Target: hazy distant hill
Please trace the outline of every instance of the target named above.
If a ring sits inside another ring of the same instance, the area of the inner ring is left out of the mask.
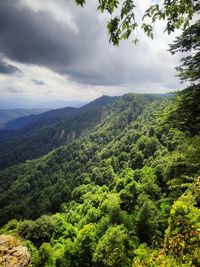
[[[57,122],[57,119],[68,118],[72,118],[82,113],[98,107],[104,106],[108,104],[113,103],[117,98],[118,97],[103,96],[79,108],[71,107],[67,107],[59,109],[56,109],[45,112],[38,115],[33,115],[21,117],[21,118],[9,121],[4,127],[4,129],[19,129],[24,127],[30,124],[41,122],[47,124],[54,122]]]
[[[9,130],[7,129],[0,131],[0,169],[22,162],[26,160],[35,158],[45,154],[61,145],[65,144],[78,137],[84,132],[92,128],[101,121],[103,114],[103,107],[116,101],[118,97],[101,96],[103,97],[99,98],[80,108],[73,108],[69,107],[61,109],[53,110],[37,115],[30,116],[18,119],[19,120],[12,121],[7,124],[13,126],[10,128],[15,128],[24,126],[23,128],[16,130]]]
[[[0,128],[4,128],[6,123],[11,120],[16,119],[20,117],[26,116],[29,115],[38,114],[46,111],[48,109],[22,109],[18,108],[20,109],[0,109]]]
[[[51,122],[55,119],[59,118],[70,118],[78,114],[78,110],[77,108],[69,107],[68,107],[60,109],[52,110],[42,113],[38,115],[32,115],[21,117],[17,119],[11,120],[6,123],[4,127],[5,130],[11,130],[20,129],[31,124],[41,122],[39,121],[43,121],[43,123],[47,123]]]

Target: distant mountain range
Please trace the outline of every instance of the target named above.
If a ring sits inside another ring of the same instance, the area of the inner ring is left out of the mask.
[[[75,116],[79,115],[80,113],[89,111],[98,107],[104,106],[111,103],[119,97],[115,97],[105,96],[105,95],[83,106],[78,108],[76,107],[65,107],[63,108],[50,110],[46,112],[44,112],[40,114],[35,114],[31,113],[31,115],[25,116],[15,119],[8,121],[3,127],[5,130],[18,129],[22,128],[28,125],[33,123],[37,123],[41,121],[43,123],[48,124],[61,119],[73,118]]]
[[[5,128],[5,125],[8,121],[16,119],[23,116],[34,115],[47,111],[47,109],[25,109],[17,108],[15,109],[0,109],[0,129],[3,128]]]
[[[69,106],[76,107],[80,107],[86,104],[87,102],[88,101],[70,100],[58,100],[46,102],[37,103],[33,103],[29,100],[23,99],[17,99],[19,100],[13,99],[3,99],[5,100],[0,100],[0,109],[4,110],[17,109],[43,109],[48,110],[53,109],[57,109]]]
[[[92,128],[102,120],[104,110],[103,107],[116,101],[119,97],[103,96],[80,108],[68,107],[60,109],[52,110],[36,115],[32,115],[19,118],[18,119],[9,121],[0,132],[0,169],[8,167],[8,166],[22,162],[26,160],[35,158],[45,154],[61,145],[65,144],[78,137],[84,132]]]

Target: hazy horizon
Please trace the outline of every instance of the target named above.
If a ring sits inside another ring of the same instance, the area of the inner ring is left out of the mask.
[[[6,101],[1,101],[0,99],[0,110],[4,110],[21,109],[50,109],[57,109],[67,107],[73,107],[78,108],[87,104],[90,102],[91,102],[104,96],[115,97],[119,97],[124,95],[126,94],[118,95],[103,95],[103,94],[100,96],[95,98],[88,101],[72,100],[63,100],[59,99],[54,101],[40,102],[35,102],[35,103],[24,101],[16,101],[14,98],[13,100],[9,99]],[[162,93],[151,93],[139,92],[135,94],[149,94],[162,95],[169,94],[172,92]],[[125,94],[133,93],[135,92],[128,92]]]

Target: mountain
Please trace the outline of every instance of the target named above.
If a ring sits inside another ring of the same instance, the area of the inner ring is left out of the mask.
[[[3,128],[5,128],[5,124],[9,121],[15,119],[25,116],[29,115],[38,114],[46,111],[46,109],[0,109],[0,129]]]
[[[128,266],[199,266],[199,227],[200,215],[199,202],[200,150],[200,131],[199,118],[195,122],[195,127],[191,128],[190,120],[186,121],[185,117],[191,118],[191,109],[194,113],[200,106],[191,106],[184,108],[183,103],[179,97],[165,98],[157,96],[128,94],[119,99],[112,104],[104,107],[101,120],[95,126],[73,141],[54,150],[42,157],[10,167],[0,172],[0,225],[6,224],[0,229],[0,234],[18,236],[27,247],[31,254],[31,262],[33,266],[75,266],[91,267]],[[182,118],[182,112],[177,114],[177,110],[186,112]]]
[[[116,101],[118,97],[101,96],[103,97],[97,99],[86,105],[80,108],[73,108],[69,107],[61,109],[53,110],[38,115],[21,118],[11,122],[8,124],[16,128],[20,125],[23,128],[16,130],[6,130],[0,131],[0,148],[1,152],[0,157],[0,170],[11,165],[23,162],[28,159],[33,159],[45,154],[61,145],[68,143],[93,127],[102,120],[104,112],[103,107]]]
[[[0,213],[0,217],[4,220],[9,216],[13,216],[13,211],[17,217],[21,215],[20,209],[24,213],[29,214],[28,217],[33,218],[47,212],[51,211],[51,204],[46,205],[48,201],[42,201],[40,198],[45,195],[43,190],[49,190],[49,199],[56,195],[59,187],[62,201],[66,201],[71,191],[82,182],[87,176],[91,177],[92,170],[90,170],[90,165],[96,162],[98,167],[98,157],[101,163],[100,158],[106,158],[111,156],[113,150],[129,129],[129,124],[133,122],[134,126],[129,130],[133,135],[133,140],[139,138],[143,132],[138,129],[134,132],[134,127],[141,127],[145,128],[145,124],[137,126],[140,116],[152,101],[155,105],[163,102],[161,98],[148,95],[126,95],[122,99],[111,105],[107,106],[103,112],[105,114],[103,118],[93,131],[92,130],[82,137],[72,142],[53,151],[41,158],[11,167],[0,173],[2,189],[3,195],[8,196],[7,189],[10,193],[7,199],[2,198],[0,202],[4,207],[5,214]],[[40,138],[38,134],[34,137],[37,138],[37,143],[34,139],[33,145],[29,144],[30,154],[36,145],[39,149],[45,146],[44,140]],[[24,148],[21,143],[18,147],[19,141],[15,145],[10,146],[10,154],[17,155],[16,148],[18,148],[19,153],[24,154]],[[107,184],[110,181],[104,181],[109,174],[111,170],[107,169],[107,164],[100,175],[102,182]],[[16,194],[17,197],[22,196],[17,200],[11,192],[13,187],[15,188],[15,183],[20,185],[18,189],[24,191]],[[18,202],[13,207],[15,210],[10,210],[9,203],[15,200]],[[35,206],[30,211],[29,205],[26,201],[34,202]],[[8,154],[1,149],[3,158],[10,159]],[[50,134],[50,129],[48,128],[44,138],[48,139],[47,132]],[[153,140],[152,146],[156,145],[157,141]],[[3,182],[4,178],[8,179],[5,185]],[[39,139],[43,141],[38,146]],[[49,184],[50,188],[46,187],[45,183]],[[27,191],[25,184],[30,188]],[[37,200],[34,196],[37,191]],[[79,117],[81,122],[85,119]],[[53,184],[49,179],[55,180]],[[38,188],[38,182],[42,184]],[[58,129],[57,124],[54,129]],[[62,183],[62,188],[58,185]],[[60,130],[58,136],[61,136]],[[120,150],[116,152],[121,154]],[[126,149],[131,150],[128,146]],[[125,147],[126,144],[121,143]],[[105,179],[103,178],[105,171]],[[77,124],[77,117],[75,121]],[[9,149],[6,145],[8,152]],[[123,155],[121,160],[123,161]],[[65,180],[65,175],[67,175]],[[24,207],[26,206],[28,210]]]
[[[68,107],[64,108],[55,110],[51,110],[40,114],[38,115],[32,115],[21,117],[17,119],[11,120],[7,122],[3,129],[6,130],[15,130],[23,128],[31,124],[36,123],[42,121],[48,124],[50,120],[52,121],[54,120],[55,122],[58,117],[58,119],[63,118],[71,118],[77,115],[78,113],[78,109],[76,108],[71,107]]]
[[[12,129],[19,129],[24,127],[30,124],[36,123],[42,121],[48,124],[50,121],[50,124],[53,120],[56,121],[58,117],[58,119],[65,118],[72,118],[79,114],[83,112],[89,111],[93,109],[107,105],[113,103],[116,99],[117,101],[118,97],[103,96],[79,108],[70,107],[66,107],[64,108],[51,110],[38,115],[34,115],[22,117],[18,119],[9,121],[3,128],[7,130]]]

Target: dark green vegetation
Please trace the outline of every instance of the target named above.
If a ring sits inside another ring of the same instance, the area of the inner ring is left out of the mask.
[[[104,118],[104,106],[113,103],[119,98],[117,97],[102,96],[104,97],[99,98],[80,108],[71,108],[69,107],[50,111],[37,115],[21,118],[17,120],[9,122],[9,127],[18,128],[22,128],[17,130],[4,130],[0,131],[0,169],[3,169],[12,165],[42,156],[61,145],[68,143],[94,127],[98,123]]]
[[[187,110],[183,108],[184,103],[188,103],[191,95],[197,92],[194,88],[190,88],[190,93],[185,92],[168,99],[149,95],[139,95],[129,94],[104,109],[104,116],[101,122],[92,130],[83,136],[66,145],[62,146],[43,157],[14,166],[0,172],[0,225],[7,223],[0,231],[8,233],[15,233],[25,240],[32,254],[33,266],[169,266],[199,266],[199,225],[200,217],[199,204],[200,186],[198,177],[200,176],[200,129],[198,119],[193,121],[192,130],[188,123],[187,119],[181,124],[182,116],[175,116],[178,110],[184,110],[186,115],[191,116],[190,104]],[[199,105],[195,105],[193,112],[197,112]],[[22,221],[13,220],[14,218]]]

